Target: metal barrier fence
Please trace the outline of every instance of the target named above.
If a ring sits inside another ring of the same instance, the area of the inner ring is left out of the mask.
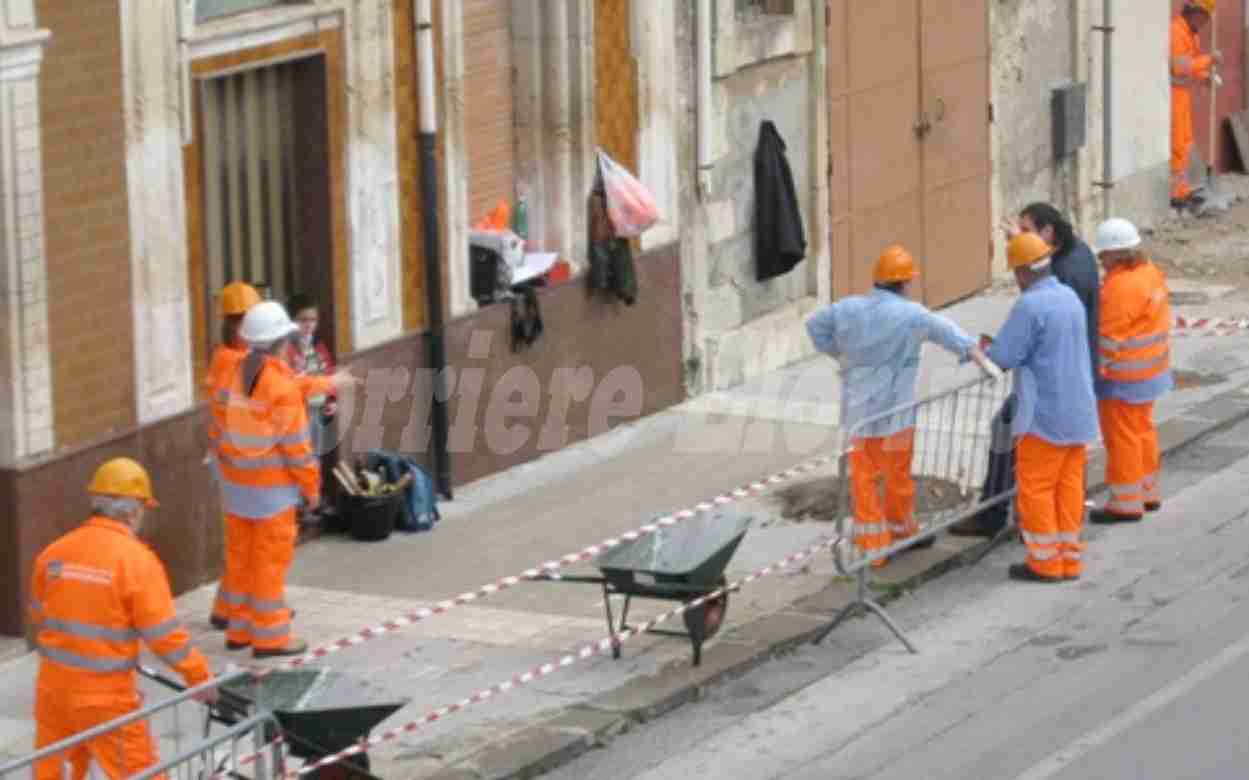
[[[1010,375],[999,378],[984,377],[861,421],[845,431],[843,452],[849,453],[863,439],[882,439],[897,431],[913,430],[909,474],[915,485],[917,504],[914,517],[919,526],[918,533],[875,550],[862,551],[854,544],[854,492],[849,467],[850,454],[842,456],[838,468],[843,497],[839,523],[840,538],[832,549],[837,571],[856,577],[856,596],[813,641],[817,644],[853,613],[874,613],[913,654],[919,651],[871,594],[872,564],[924,543],[952,525],[1006,502],[1007,523],[986,550],[1010,532],[1013,522],[1015,488],[992,495],[982,495],[982,488],[994,454],[1009,452],[1013,444],[1009,435],[994,435],[993,423],[1010,394]],[[918,502],[935,490],[938,507],[923,511]],[[882,472],[881,483],[888,478]]]
[[[269,736],[280,733],[279,725],[271,713],[260,710],[251,715],[233,719],[219,732],[213,733],[213,715],[211,710],[193,699],[197,694],[249,677],[251,672],[240,670],[219,677],[205,684],[184,690],[168,698],[88,729],[17,760],[0,765],[0,778],[34,778],[36,766],[48,761],[57,761],[57,777],[74,777],[74,762],[87,767],[94,759],[84,751],[115,751],[119,765],[126,766],[126,733],[134,730],[135,724],[147,723],[156,747],[168,756],[139,773],[130,776],[135,780],[147,780],[162,776],[177,780],[200,780],[214,776],[268,780],[281,777],[285,770],[280,742],[265,742]],[[193,708],[194,713],[183,713],[183,707]]]

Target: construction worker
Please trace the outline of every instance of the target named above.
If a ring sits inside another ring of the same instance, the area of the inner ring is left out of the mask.
[[[954,323],[909,299],[910,287],[919,274],[916,262],[907,249],[894,244],[882,251],[873,273],[875,289],[868,295],[846,297],[816,312],[805,324],[815,347],[839,360],[842,383],[841,426],[856,433],[849,456],[849,471],[854,509],[854,537],[857,547],[866,555],[914,535],[920,530],[914,516],[914,486],[911,474],[915,418],[913,410],[893,416],[886,413],[913,402],[922,343],[932,341],[965,360],[975,360],[987,372],[996,372],[969,336]],[[885,501],[882,509],[877,486],[882,474],[885,482]],[[879,568],[888,562],[878,557],[872,565]],[[915,547],[928,547],[935,539],[929,538]],[[864,428],[855,427],[870,419]]]
[[[226,402],[231,384],[240,364],[247,353],[247,347],[238,334],[243,317],[251,307],[261,302],[262,298],[256,289],[247,283],[236,281],[224,287],[220,296],[222,324],[221,341],[214,351],[205,380],[205,385],[212,415],[208,430],[212,450],[209,454],[209,462],[216,464],[215,452],[226,417]],[[223,577],[213,604],[210,622],[214,629],[223,631],[228,627],[229,603],[241,603],[245,594],[227,591],[223,585],[231,577]],[[227,530],[224,568],[227,572],[231,569],[229,527],[222,518]]]
[[[1164,273],[1140,252],[1141,237],[1133,224],[1125,219],[1110,219],[1098,226],[1094,244],[1106,273],[1101,292],[1100,317],[1100,376],[1097,384],[1098,408],[1107,455],[1106,480],[1111,494],[1104,507],[1090,513],[1091,523],[1139,522],[1145,512],[1161,508],[1159,485],[1160,452],[1153,417],[1154,401],[1174,386],[1170,362],[1170,338],[1171,320],[1167,285]]]
[[[226,518],[229,567],[223,587],[228,592],[242,595],[241,603],[230,603],[226,647],[232,651],[250,647],[255,658],[301,654],[307,649],[306,643],[291,637],[291,616],[284,599],[286,575],[293,557],[297,532],[296,513],[301,503],[311,512],[320,501],[320,467],[312,446],[304,398],[289,366],[278,357],[298,328],[279,303],[267,301],[252,306],[243,318],[239,332],[250,348],[233,377],[227,396],[225,420],[217,450]]]
[[[1189,158],[1194,141],[1192,88],[1201,84],[1216,84],[1221,83],[1213,68],[1224,60],[1221,52],[1214,51],[1207,55],[1201,53],[1198,35],[1210,22],[1216,7],[1216,0],[1187,0],[1178,15],[1173,18],[1170,29],[1171,127],[1171,205],[1177,208],[1199,205],[1205,200],[1187,181]]]
[[[166,571],[153,551],[137,538],[148,508],[157,507],[148,473],[130,458],[116,458],[99,466],[88,486],[93,514],[84,524],[52,543],[36,558],[31,584],[29,611],[36,650],[40,656],[35,707],[37,750],[139,709],[142,699],[135,682],[141,638],[149,649],[180,673],[188,686],[198,686],[213,678],[205,658],[190,643],[188,632],[178,623]],[[145,721],[136,721],[35,764],[35,780],[61,780],[64,762],[70,763],[74,780],[85,778],[91,760],[113,779],[135,776],[158,763],[157,751]],[[216,690],[212,689],[195,697],[206,704],[216,702]]]
[[[1057,582],[1077,579],[1081,573],[1082,531],[1084,508],[1084,475],[1087,445],[1097,439],[1098,427],[1093,382],[1090,375],[1085,311],[1077,295],[1053,276],[1051,261],[1053,249],[1036,233],[1022,233],[1008,242],[1008,262],[1022,293],[986,354],[999,367],[1015,371],[1014,392],[1018,400],[1011,431],[1015,444],[1019,523],[1028,552],[1026,563],[1011,565],[1008,575],[1014,579],[1037,582]]]

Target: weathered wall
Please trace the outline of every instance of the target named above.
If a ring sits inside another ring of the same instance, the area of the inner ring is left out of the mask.
[[[1055,160],[1051,103],[1053,88],[1081,80],[1082,39],[1077,28],[1086,22],[1079,16],[1082,3],[1065,0],[1000,0],[990,4],[991,92],[994,114],[992,143],[995,222],[1034,201],[1047,201],[1072,216],[1078,228],[1086,221],[1087,192],[1082,193],[1080,165],[1100,144],[1100,120],[1094,117],[1097,100],[1089,83],[1088,115],[1090,119],[1084,154]],[[1005,270],[1005,254],[1001,232],[994,230],[996,270]]]
[[[1130,0],[1114,0],[1113,19],[1111,98],[1112,144],[1111,157],[1113,174],[1112,210],[1145,226],[1154,223],[1169,213],[1170,95],[1168,68],[1170,19],[1167,7],[1160,5],[1147,11]],[[1103,59],[1099,35],[1093,51],[1096,71],[1100,75]],[[1100,25],[1103,11],[1100,0],[1090,11]]]
[[[740,17],[733,2],[713,2],[716,14],[713,35],[712,140],[710,189],[701,200],[694,184],[682,190],[685,213],[696,228],[684,232],[683,260],[686,264],[687,380],[691,393],[728,387],[812,353],[802,322],[818,301],[820,269],[826,265],[826,226],[819,193],[828,185],[817,169],[823,140],[812,104],[821,104],[818,53],[823,45],[815,31],[813,3],[798,2],[792,15]],[[772,120],[784,139],[802,210],[808,248],[806,259],[785,276],[757,283],[754,243],[754,154],[762,121]],[[683,71],[690,75],[680,87],[687,104],[696,106],[697,82],[694,3],[678,11],[678,48],[691,58]],[[695,111],[687,112],[686,138],[695,139],[700,119]]]

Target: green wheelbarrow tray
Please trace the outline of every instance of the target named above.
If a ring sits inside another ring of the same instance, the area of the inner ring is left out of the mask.
[[[251,706],[272,712],[287,737],[291,753],[304,760],[311,760],[339,752],[367,737],[370,730],[407,704],[406,700],[394,700],[381,695],[358,679],[344,673],[328,669],[274,670],[261,678],[247,678],[221,686],[222,698],[229,708],[239,710]]]
[[[619,659],[621,646],[616,639],[616,633],[630,629],[627,622],[631,598],[640,598],[689,602],[708,596],[726,585],[724,572],[752,522],[753,517],[725,510],[718,510],[698,515],[632,541],[620,544],[599,555],[594,562],[601,572],[601,577],[546,575],[536,579],[562,582],[599,584],[602,588],[606,621],[612,640],[613,657]],[[687,631],[679,632],[653,628],[646,633],[684,636],[690,639],[693,652],[693,665],[700,665],[702,643],[718,632],[727,609],[729,595],[727,591],[683,611],[682,618]],[[624,602],[618,625],[613,612],[611,599],[613,595],[624,596]]]

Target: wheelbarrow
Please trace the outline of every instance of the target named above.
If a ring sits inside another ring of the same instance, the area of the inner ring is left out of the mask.
[[[234,725],[257,710],[272,712],[281,729],[281,734],[265,733],[265,740],[270,741],[280,736],[288,746],[290,754],[310,763],[335,754],[366,738],[372,728],[406,705],[408,701],[382,700],[358,680],[344,673],[327,669],[273,670],[261,678],[249,677],[221,685],[219,700],[210,710],[211,719],[226,725]],[[370,763],[366,752],[342,760],[307,775],[312,780],[379,780],[369,772]],[[173,690],[185,690],[182,685],[152,669],[141,665],[140,673]]]
[[[602,576],[568,576],[548,574],[535,579],[557,582],[599,584],[602,589],[607,626],[612,639],[614,660],[621,658],[621,646],[616,638],[618,633],[629,629],[627,621],[632,598],[690,602],[709,595],[727,584],[724,572],[754,519],[750,516],[720,510],[701,515],[612,548],[594,559]],[[651,629],[647,633],[688,637],[692,646],[694,666],[700,666],[702,645],[721,629],[730,597],[726,591],[682,613],[686,632]],[[625,597],[618,625],[614,619],[611,598],[614,594]]]

